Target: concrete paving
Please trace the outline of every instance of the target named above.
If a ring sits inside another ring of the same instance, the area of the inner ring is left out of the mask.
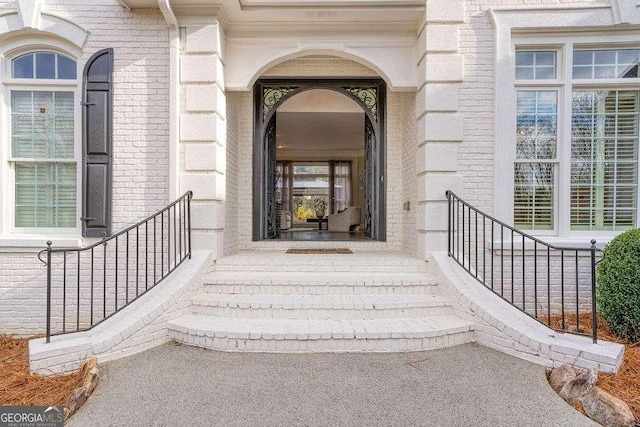
[[[595,426],[556,395],[546,381],[544,368],[474,344],[427,352],[394,354],[297,354],[222,353],[182,345],[168,344],[140,354],[101,366],[100,381],[93,395],[71,419],[69,426],[405,426]]]

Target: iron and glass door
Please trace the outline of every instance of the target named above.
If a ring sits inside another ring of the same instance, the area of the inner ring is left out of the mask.
[[[366,237],[371,238],[375,238],[376,234],[373,208],[376,206],[376,183],[377,185],[375,135],[373,127],[369,118],[365,116],[365,132],[364,136],[365,144],[365,162],[362,179],[362,185],[364,189],[364,205],[363,209],[364,219],[364,232]]]
[[[270,239],[277,237],[279,228],[277,224],[276,190],[277,180],[276,155],[276,116],[274,115],[271,119],[266,129],[264,136],[264,142],[263,149],[266,155],[263,181],[266,187],[266,196],[264,199],[264,210],[266,214],[264,217],[266,234],[266,238]]]
[[[277,182],[276,165],[276,111],[283,102],[301,92],[314,89],[326,89],[335,91],[348,97],[360,105],[365,114],[365,157],[364,182],[361,186],[365,189],[364,224],[365,235],[369,238],[380,241],[386,241],[385,165],[386,127],[386,85],[383,80],[375,78],[342,79],[338,78],[262,78],[255,83],[254,90],[253,200],[253,240],[257,241],[276,237],[278,232],[277,224],[276,187]]]

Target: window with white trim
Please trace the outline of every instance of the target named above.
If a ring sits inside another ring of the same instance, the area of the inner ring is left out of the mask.
[[[24,54],[12,59],[10,63],[10,79],[5,79],[6,97],[10,118],[9,164],[13,182],[13,203],[12,230],[30,232],[48,229],[77,229],[77,191],[78,183],[75,135],[77,83],[77,65],[75,60],[60,53],[39,51]]]
[[[516,227],[527,230],[564,234],[584,231],[595,232],[617,232],[638,226],[638,170],[640,138],[640,76],[639,72],[640,48],[595,48],[589,45],[583,48],[578,44],[568,43],[561,48],[541,49],[518,45],[515,52],[516,128],[515,140],[513,221]]]

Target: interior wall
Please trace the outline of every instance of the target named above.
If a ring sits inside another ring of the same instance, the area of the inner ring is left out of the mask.
[[[253,108],[252,91],[231,92],[232,102],[237,102],[238,108],[237,114],[238,132],[236,167],[237,172],[229,172],[228,180],[237,179],[238,184],[237,199],[237,249],[241,250],[270,248],[279,249],[312,245],[316,247],[336,247],[336,242],[322,242],[252,241],[252,186]],[[401,251],[406,245],[402,240],[404,235],[402,206],[403,196],[402,188],[403,184],[403,140],[404,136],[403,105],[403,93],[387,91],[387,166],[385,180],[387,184],[387,242],[367,241],[349,242],[349,247],[360,249]],[[307,76],[312,77],[332,76],[349,77],[365,77],[376,76],[375,72],[355,62],[331,57],[314,57],[297,59],[284,62],[266,72],[264,76],[295,77]],[[225,251],[230,250],[234,238],[230,236],[225,238]],[[227,216],[235,215],[232,210],[227,209]],[[233,144],[231,140],[228,136],[228,145]],[[227,199],[228,207],[233,204]],[[360,188],[358,183],[354,188]],[[364,161],[360,159],[358,165]]]

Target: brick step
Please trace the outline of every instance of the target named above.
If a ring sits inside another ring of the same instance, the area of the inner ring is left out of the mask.
[[[453,314],[453,308],[450,301],[440,295],[337,295],[333,294],[323,295],[285,295],[279,294],[263,295],[223,294],[201,293],[192,298],[192,313],[217,317],[292,319],[332,319],[337,320],[356,319],[407,318]]]
[[[246,272],[241,273],[223,272],[215,272],[204,278],[205,292],[225,294],[289,294],[308,295],[331,294],[428,294],[436,292],[437,282],[427,274],[405,273],[335,273],[331,274],[323,273],[268,273]]]
[[[215,268],[218,272],[240,271],[247,272],[334,272],[401,272],[424,273],[428,270],[425,261],[397,252],[356,251],[352,254],[337,255],[333,254],[286,254],[285,251],[264,250],[262,251],[245,251],[237,254],[224,257],[216,261]]]
[[[278,352],[392,352],[429,350],[447,347],[473,341],[474,337],[474,323],[450,315],[416,318],[353,320],[321,320],[251,319],[225,318],[190,314],[176,318],[168,323],[170,337],[176,341],[213,350],[229,351]]]

